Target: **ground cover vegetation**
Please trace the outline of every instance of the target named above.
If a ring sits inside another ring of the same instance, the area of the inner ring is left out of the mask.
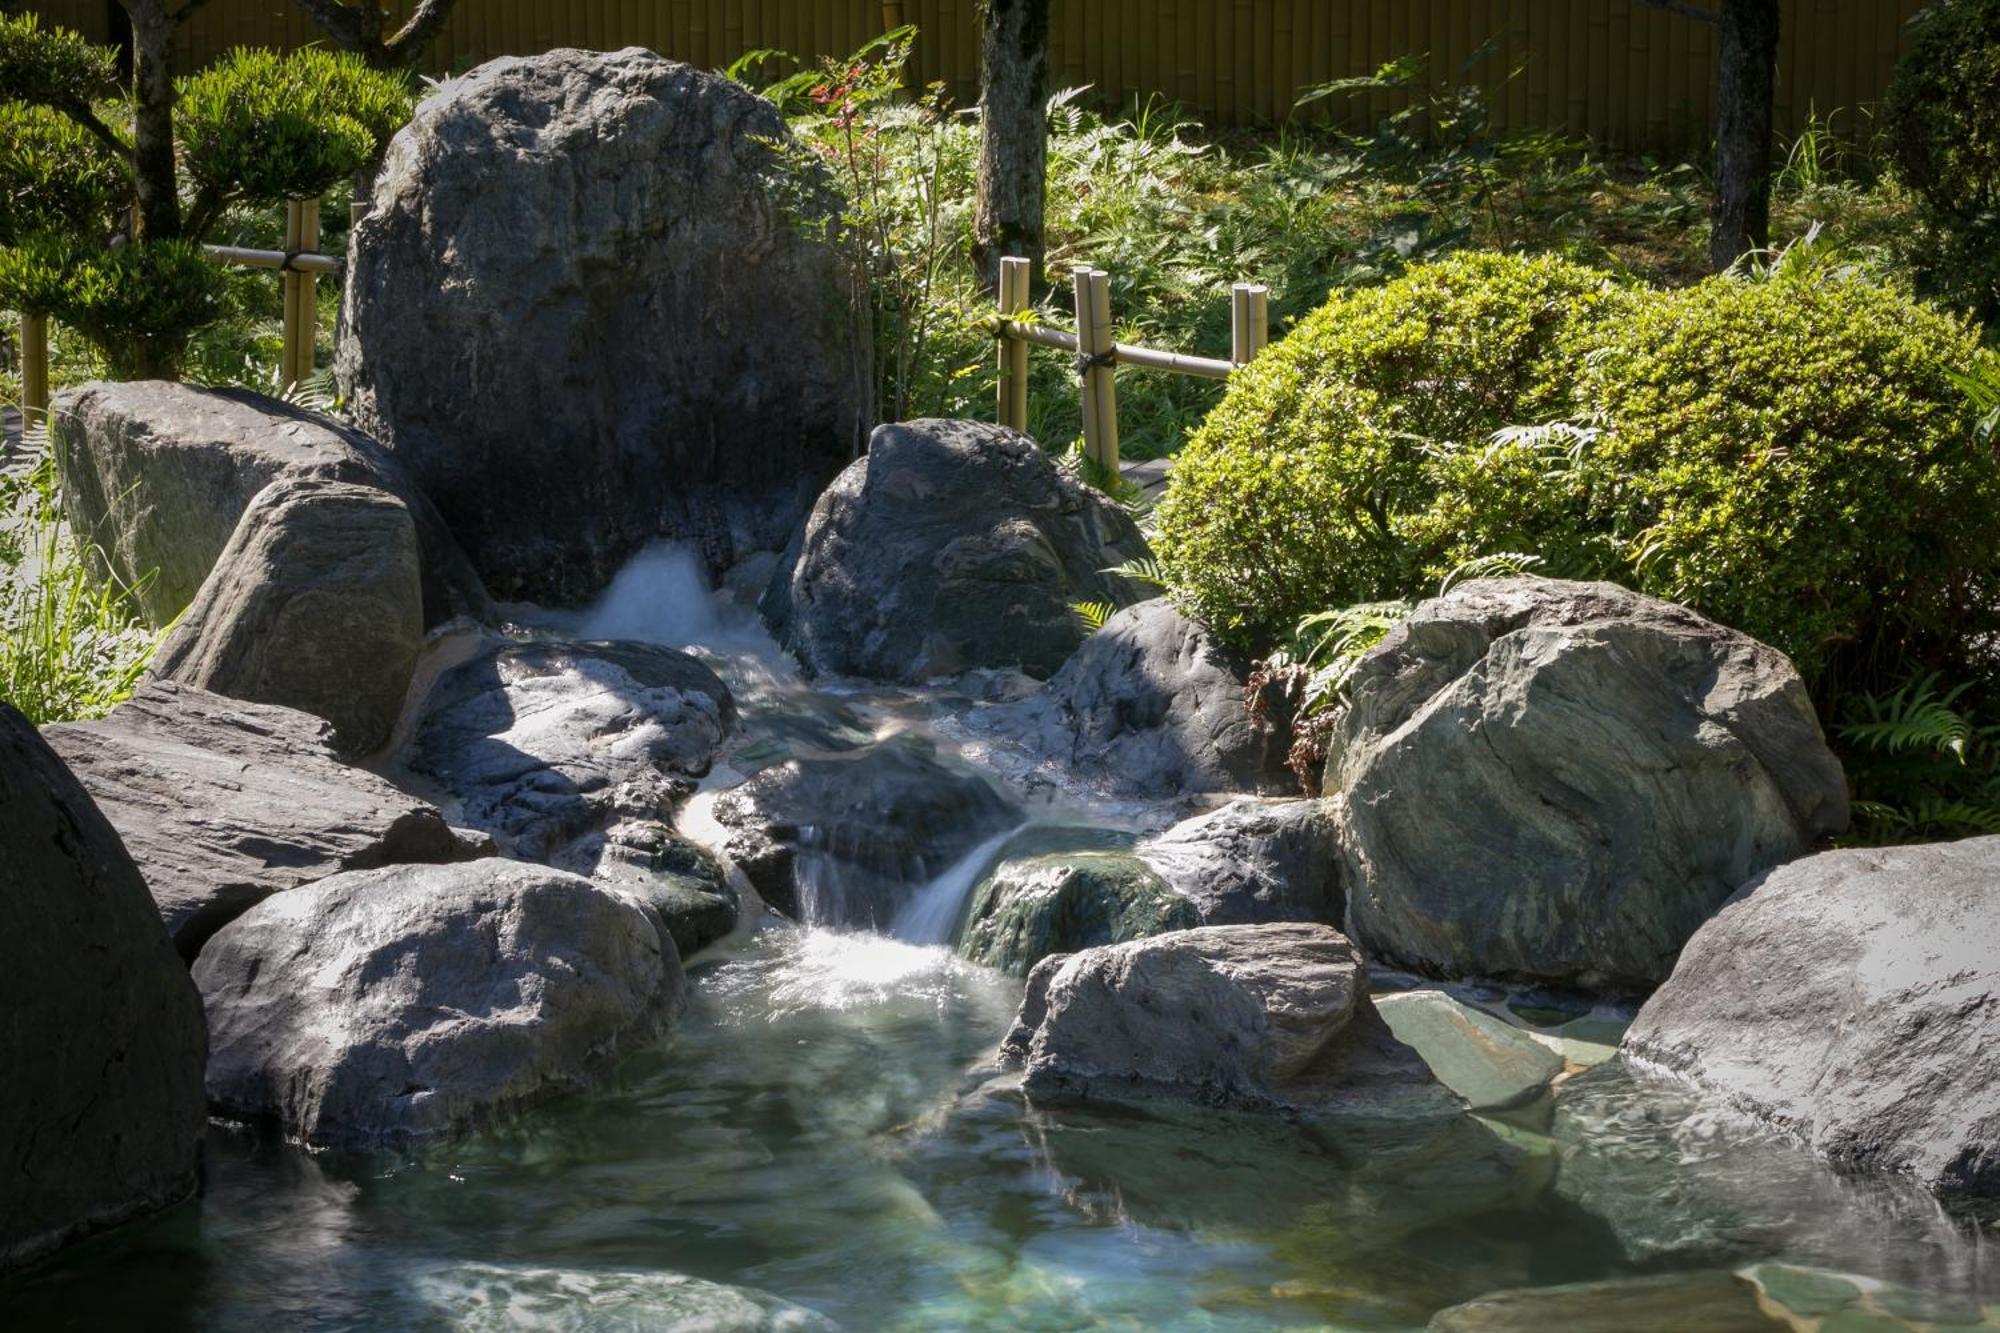
[[[1146,572],[1289,680],[1305,700],[1298,756],[1307,770],[1349,664],[1419,598],[1458,578],[1519,570],[1616,580],[1689,603],[1794,655],[1847,757],[1872,839],[2000,828],[1990,639],[1994,628],[1992,501],[1994,271],[1992,108],[1952,92],[1993,58],[1999,0],[1959,0],[1930,9],[1887,106],[1832,109],[1776,154],[1770,251],[1712,277],[1706,231],[1712,186],[1700,144],[1682,161],[1610,158],[1556,133],[1493,135],[1474,67],[1433,81],[1419,56],[1302,95],[1293,118],[1260,132],[1212,133],[1161,99],[1110,109],[1077,88],[1050,97],[1045,268],[1035,318],[1067,324],[1067,267],[1085,261],[1110,271],[1120,339],[1216,356],[1228,347],[1228,284],[1250,278],[1272,287],[1274,351],[1230,388],[1184,377],[1120,373],[1120,429],[1127,457],[1179,454],[1176,483],[1153,523],[1161,562]],[[979,127],[936,88],[910,87],[907,30],[816,68],[754,51],[730,71],[785,109],[800,145],[840,189],[851,279],[873,315],[879,415],[987,417],[992,409],[991,305],[971,264]],[[220,280],[211,314],[180,357],[189,378],[270,388],[277,346],[277,284],[251,273]],[[1050,448],[1069,449],[1079,429],[1071,367],[1059,355],[1033,355],[1030,430]],[[212,237],[270,244],[275,217],[248,191],[212,211]],[[103,347],[59,321],[54,377],[71,382],[121,368]],[[338,248],[346,213],[328,160],[327,248]],[[1346,113],[1364,95],[1396,106],[1363,132]],[[38,123],[76,147],[92,133],[44,113]]]

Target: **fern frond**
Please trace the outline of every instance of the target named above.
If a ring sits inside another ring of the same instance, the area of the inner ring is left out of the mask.
[[[1072,602],[1070,609],[1085,626],[1088,632],[1093,634],[1102,628],[1104,624],[1118,609],[1110,602]]]
[[[1508,552],[1501,552],[1470,558],[1446,573],[1439,586],[1438,595],[1443,596],[1460,583],[1480,579],[1516,577],[1527,575],[1544,563],[1543,558],[1538,555]]]
[[[1148,585],[1165,590],[1169,586],[1162,564],[1157,558],[1149,556],[1125,561],[1121,564],[1103,569],[1101,573],[1121,577],[1131,581]]]
[[[1842,737],[1855,746],[1889,754],[1919,750],[1951,755],[1964,765],[1976,734],[1972,722],[1954,707],[1969,686],[1960,683],[1942,695],[1937,694],[1938,676],[1934,672],[1906,683],[1885,699],[1862,695],[1858,707],[1865,716],[1840,728]]]

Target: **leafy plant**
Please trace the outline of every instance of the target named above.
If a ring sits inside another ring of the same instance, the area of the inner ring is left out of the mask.
[[[130,589],[101,581],[92,567],[92,551],[72,537],[62,519],[56,471],[43,434],[27,444],[42,453],[39,461],[24,474],[0,475],[0,694],[38,725],[100,716],[132,693],[168,631],[148,629],[129,603]]]
[[[1887,695],[1857,694],[1837,735],[1847,750],[1847,767],[1856,792],[1854,842],[1900,842],[2000,833],[2000,726],[1975,722],[1970,709],[1971,681],[1945,687],[1936,672],[1910,678]]]

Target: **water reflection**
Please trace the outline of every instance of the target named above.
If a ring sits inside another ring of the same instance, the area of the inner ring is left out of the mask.
[[[1037,1108],[980,1070],[1018,1001],[1018,982],[931,949],[871,935],[776,927],[695,969],[693,1007],[673,1037],[625,1062],[605,1087],[534,1110],[472,1138],[406,1157],[314,1155],[218,1130],[211,1140],[209,1193],[196,1205],[77,1250],[61,1264],[0,1287],[0,1328],[221,1328],[670,1327],[691,1316],[717,1327],[812,1326],[788,1301],[856,1330],[956,1328],[1421,1329],[1435,1310],[1492,1290],[1782,1260],[1895,1282],[1903,1308],[1975,1317],[1997,1288],[1977,1226],[1896,1185],[1840,1181],[1785,1144],[1728,1126],[1700,1127],[1673,1097],[1612,1070],[1571,1080],[1548,1134],[1479,1119],[1296,1125],[1269,1118],[1113,1107]]]

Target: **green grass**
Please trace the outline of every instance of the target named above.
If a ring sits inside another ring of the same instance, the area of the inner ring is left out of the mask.
[[[28,468],[0,475],[0,696],[38,725],[101,716],[131,694],[166,634],[149,628],[132,611],[125,589],[99,579],[91,567],[91,553],[74,541],[62,519],[56,471],[47,452],[45,433],[37,431],[27,442],[35,460]]]

